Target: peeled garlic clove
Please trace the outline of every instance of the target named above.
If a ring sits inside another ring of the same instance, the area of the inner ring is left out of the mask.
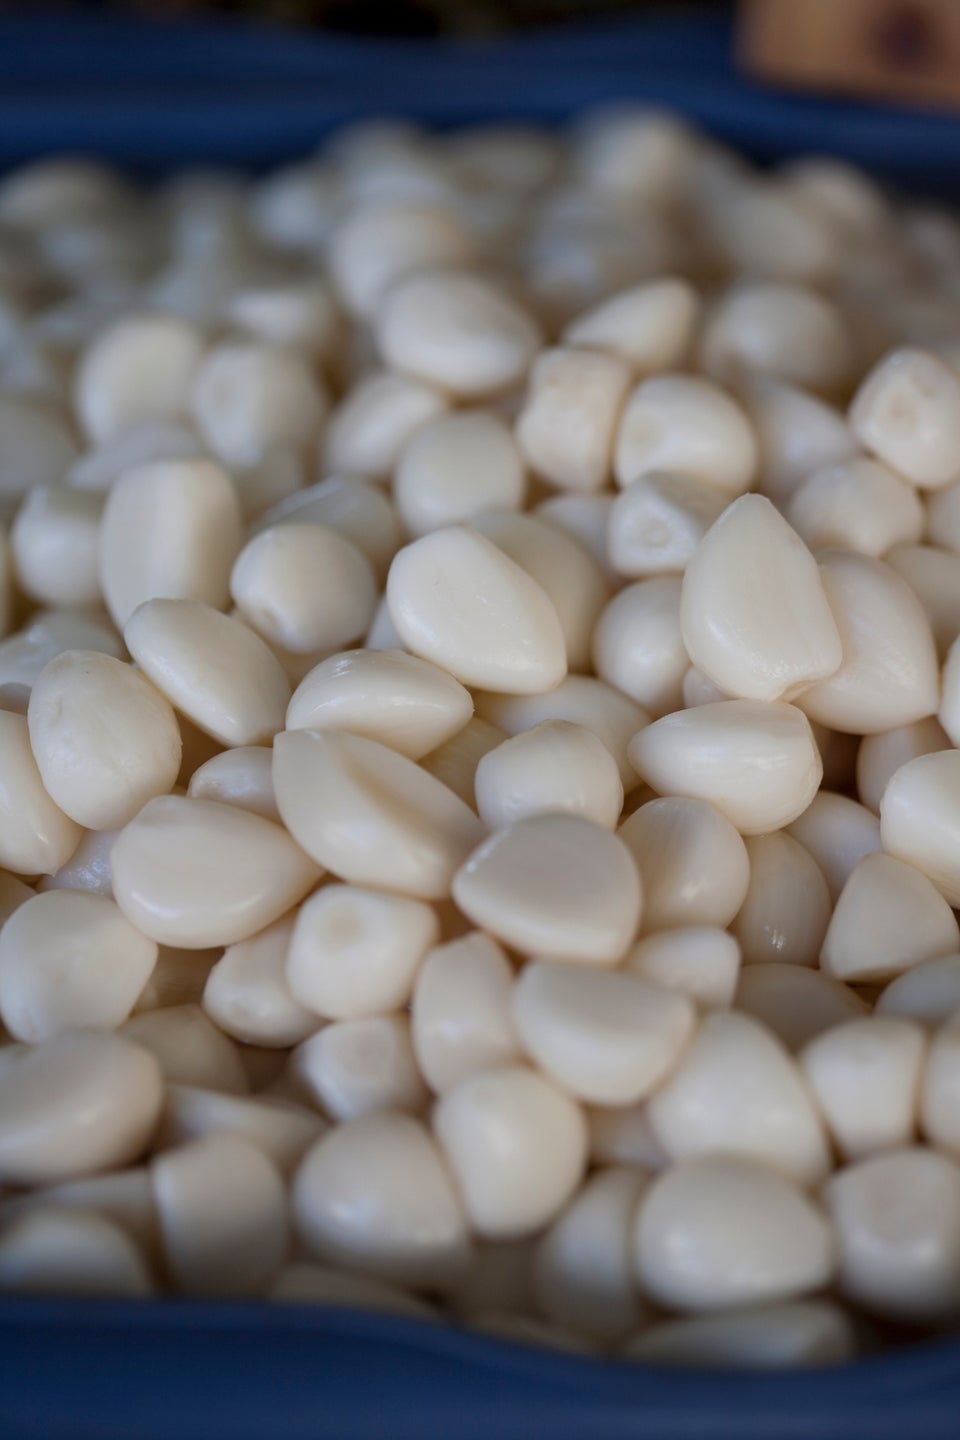
[[[248,746],[222,751],[201,765],[191,774],[187,792],[189,798],[213,801],[251,811],[269,820],[280,821],[272,786],[272,751],[264,746]]]
[[[81,355],[74,381],[74,397],[78,414],[88,434],[96,441],[109,440],[137,423],[175,418],[185,412],[190,390],[203,355],[203,338],[195,327],[173,315],[147,314],[121,319],[98,335]]]
[[[768,962],[742,968],[733,1001],[736,1010],[763,1023],[794,1054],[820,1033],[867,1014],[867,1005],[855,990],[821,970],[789,964]]]
[[[349,650],[331,657],[312,669],[296,689],[287,711],[287,729],[341,729],[382,743],[417,761],[461,731],[471,718],[474,704],[468,692],[447,671],[400,650]]]
[[[821,968],[838,978],[853,983],[891,979],[920,962],[960,949],[960,928],[949,905],[926,876],[910,865],[884,854],[871,854],[862,859],[853,870],[839,898],[823,943]]]
[[[506,421],[492,410],[477,410],[438,416],[421,427],[405,447],[393,476],[392,490],[399,514],[409,535],[414,538],[449,525],[466,523],[488,509],[520,510],[523,504],[527,487],[524,459]]]
[[[960,630],[960,555],[929,544],[900,543],[894,546],[885,557],[886,561],[908,583],[919,599],[929,619],[939,657],[944,658]]]
[[[842,1294],[870,1314],[904,1323],[933,1324],[955,1319],[960,1300],[960,1165],[934,1150],[910,1147],[867,1158],[835,1173],[824,1188],[824,1199],[837,1239],[839,1266],[838,1284]]]
[[[419,1071],[411,1041],[409,1019],[404,1013],[332,1022],[298,1047],[291,1060],[292,1072],[322,1110],[336,1122],[350,1121],[364,1114],[383,1111],[421,1112],[430,1097]]]
[[[881,850],[880,824],[872,812],[847,796],[821,789],[805,811],[786,830],[787,835],[793,837],[813,858],[827,884],[831,901],[835,903],[852,870],[864,856]],[[864,737],[863,745],[873,737]]]
[[[835,674],[806,688],[797,702],[810,719],[844,732],[872,734],[921,719],[936,712],[939,696],[936,652],[929,622],[913,591],[889,566],[870,557],[843,552],[829,552],[821,557],[821,573],[827,598],[835,619],[843,647],[843,659]]]
[[[744,379],[738,391],[758,435],[760,488],[780,509],[786,506],[790,497],[808,476],[826,466],[843,463],[857,456],[857,443],[842,413],[836,408],[803,389],[757,371]]]
[[[334,229],[330,238],[329,259],[331,276],[340,297],[351,314],[373,322],[383,298],[393,283],[413,271],[436,269],[469,262],[473,247],[470,233],[449,209],[424,199],[370,198],[351,208]]]
[[[350,541],[366,555],[381,581],[401,543],[400,520],[392,503],[379,486],[352,475],[330,477],[316,485],[294,491],[258,516],[253,527],[254,535],[276,524],[312,523],[334,530]]]
[[[637,374],[658,373],[670,370],[683,363],[689,349],[700,307],[697,291],[685,280],[671,277],[653,280],[614,295],[574,319],[563,332],[564,343],[605,351],[620,358]]]
[[[598,676],[638,701],[655,718],[683,707],[683,682],[690,665],[682,635],[680,620],[681,579],[677,576],[660,576],[627,586],[611,599],[599,614],[592,636],[593,661]]]
[[[960,1012],[960,953],[942,956],[922,962],[889,983],[878,997],[875,1008],[878,1015],[896,1016],[913,1020],[929,1028],[935,1028]]]
[[[775,1370],[836,1364],[854,1359],[858,1350],[854,1324],[836,1304],[826,1300],[810,1300],[733,1310],[713,1315],[659,1322],[642,1331],[624,1350],[624,1357],[651,1365],[723,1370]]]
[[[281,827],[238,807],[169,795],[153,799],[123,830],[114,845],[111,858],[115,899],[138,930],[163,944],[192,949],[231,944],[257,933],[287,912],[316,884],[320,871]]]
[[[245,1094],[250,1086],[235,1043],[208,1019],[197,1003],[178,1003],[136,1014],[123,1028],[123,1035],[154,1055],[159,1063],[164,1080],[169,1083],[197,1086],[228,1094]]]
[[[98,564],[102,503],[99,497],[62,485],[32,487],[20,504],[10,534],[11,565],[15,568],[18,587],[23,594],[37,603],[68,607],[98,606],[102,601]],[[5,588],[0,579],[0,593]],[[0,634],[7,627],[0,624]]]
[[[413,1042],[419,1068],[433,1091],[443,1095],[465,1076],[519,1060],[519,1047],[510,1007],[513,972],[502,950],[491,937],[477,931],[432,949],[418,972],[411,1005]]]
[[[920,488],[939,489],[952,483],[959,477],[957,455],[960,450],[960,379],[943,360],[929,352],[905,346],[886,355],[865,378],[855,396],[850,409],[850,424],[857,438],[865,448]]]
[[[278,807],[290,832],[311,857],[347,882],[398,891],[422,899],[443,899],[448,893],[454,873],[481,836],[482,828],[475,814],[446,786],[404,756],[373,741],[343,733],[307,730],[288,731],[278,737],[274,747],[274,783]]]
[[[107,830],[122,826],[132,819],[149,799],[168,792],[176,781],[181,761],[182,742],[174,710],[161,693],[130,665],[95,651],[70,650],[48,663],[32,688],[27,714],[31,745],[46,791],[69,817],[88,829]],[[110,714],[109,729],[104,726],[105,712]]]
[[[925,526],[924,508],[914,488],[901,477],[877,462],[862,458],[826,466],[815,471],[796,488],[786,510],[786,518],[810,548],[851,550],[878,558],[882,557],[893,547],[905,543],[913,544],[922,538]]]
[[[0,931],[0,1012],[4,1025],[16,1039],[35,1043],[67,1030],[117,1028],[128,1018],[155,965],[158,947],[132,927],[111,899],[77,891],[59,890],[36,896],[20,907]]]
[[[793,696],[811,683],[834,674],[842,659],[840,638],[823,589],[816,562],[797,535],[763,495],[745,495],[729,507],[704,536],[687,567],[682,588],[681,623],[684,645],[693,664],[722,690],[734,697],[767,701]]]
[[[1,1051],[3,1106],[0,1115],[0,1179],[6,1186],[29,1187],[51,1184],[127,1164],[137,1159],[149,1142],[159,1119],[163,1096],[161,1070],[152,1054],[121,1036],[106,1033],[74,1032],[58,1035],[33,1046],[9,1046]]]
[[[625,962],[628,971],[659,986],[684,994],[703,1008],[729,1008],[736,989],[741,960],[740,946],[734,936],[717,927],[690,925],[650,933],[633,947]]]
[[[542,351],[533,365],[524,407],[518,418],[516,432],[519,445],[532,469],[552,484],[572,491],[591,491],[601,489],[609,478],[615,429],[631,377],[627,364],[612,355],[565,347]]]
[[[730,497],[705,480],[667,471],[652,471],[632,480],[613,501],[608,517],[607,554],[610,566],[617,574],[631,578],[683,572],[704,535],[729,503]]]
[[[744,964],[774,962],[816,966],[831,913],[831,899],[827,884],[816,862],[803,845],[789,835],[778,832],[770,835],[750,837],[746,842],[750,866],[750,884],[744,902],[731,928],[740,945]]]
[[[481,757],[475,773],[475,791],[478,811],[486,827],[496,829],[530,815],[547,812],[562,812],[580,815],[610,829],[615,829],[623,803],[623,789],[615,760],[597,736],[585,728],[563,720],[547,721],[500,743]]]
[[[317,442],[329,406],[328,392],[306,358],[293,348],[240,339],[227,339],[211,347],[206,353],[190,387],[190,405],[195,422],[207,444],[225,464],[237,467],[256,467],[272,449],[301,450]]]
[[[591,553],[601,567],[608,580],[615,579],[607,554],[607,535],[610,511],[614,501],[614,495],[604,492],[564,492],[549,495],[533,508],[533,513],[548,520],[576,540]]]
[[[534,1293],[539,1311],[554,1324],[608,1345],[618,1340],[641,1324],[645,1310],[634,1286],[630,1244],[635,1210],[648,1180],[643,1172],[632,1167],[609,1168],[594,1175],[538,1242],[533,1263]]]
[[[615,965],[635,935],[641,912],[641,889],[638,874],[625,845],[607,830],[586,819],[574,815],[548,814],[529,817],[491,835],[469,858],[453,878],[453,895],[459,907],[471,920],[517,950],[593,965]]]
[[[200,1087],[171,1083],[167,1088],[162,1127],[163,1144],[171,1145],[218,1134],[234,1135],[260,1149],[284,1175],[290,1174],[305,1152],[326,1130],[326,1123],[319,1115],[303,1106],[265,1096],[236,1096]]]
[[[674,797],[654,799],[641,806],[622,824],[619,834],[630,850],[640,872],[644,893],[643,929],[646,934],[683,925],[709,925],[725,928],[739,911],[746,896],[749,882],[749,862],[746,846],[731,822],[708,802],[692,798]]]
[[[649,471],[663,471],[695,478],[713,485],[730,499],[748,489],[757,466],[757,443],[750,421],[736,401],[712,381],[693,375],[661,374],[643,381],[630,395],[623,410],[616,442],[614,467],[617,484],[624,487]]]
[[[752,1160],[736,1156],[710,1156],[676,1165],[654,1180],[641,1201],[634,1228],[633,1249],[636,1273],[644,1291],[661,1304],[682,1311],[716,1311],[730,1307],[784,1301],[822,1288],[832,1279],[835,1267],[833,1238],[825,1216],[799,1188],[777,1170]]]
[[[819,787],[823,765],[809,724],[800,710],[786,703],[735,700],[713,703],[665,716],[634,736],[629,745],[629,758],[640,776],[661,794],[685,796],[711,802],[741,833],[746,835],[767,833],[787,825],[805,810]]]
[[[932,716],[892,730],[862,737],[858,750],[856,768],[857,789],[864,806],[879,814],[884,793],[895,772],[917,757],[949,749],[951,742],[936,718]]]
[[[915,1134],[922,1067],[925,1059],[926,1038],[921,1027],[909,1021],[872,1015],[834,1027],[815,1038],[802,1052],[799,1060],[836,1145],[845,1159],[859,1159],[873,1152],[910,1144]]]
[[[285,917],[251,937],[227,947],[210,972],[203,993],[203,1006],[207,1014],[224,1033],[247,1044],[284,1049],[298,1043],[319,1028],[319,1019],[315,1013],[303,1007],[292,994],[286,978],[286,964],[294,923],[292,917]]]
[[[393,561],[386,585],[391,617],[408,649],[443,668],[466,685],[510,693],[534,693],[556,687],[566,674],[566,644],[557,611],[541,586],[494,543],[473,531],[455,527],[431,533],[403,549]],[[477,596],[483,596],[483,608],[477,606]]]
[[[232,1297],[263,1294],[278,1273],[286,1255],[288,1240],[285,1195],[281,1175],[262,1150],[235,1136],[220,1134],[198,1139],[163,1152],[153,1160],[151,1171],[166,1263],[177,1290],[186,1295]]]
[[[914,867],[930,879],[951,906],[960,906],[960,825],[957,808],[960,797],[960,753],[951,748],[914,758],[896,771],[884,791],[880,808],[882,839],[886,852]]]
[[[5,1225],[0,1236],[0,1293],[18,1295],[138,1299],[153,1294],[154,1286],[139,1249],[124,1231],[103,1217],[90,1213],[65,1211],[38,1205]]]
[[[687,997],[632,975],[542,960],[527,965],[514,986],[511,1005],[513,1021],[522,1046],[542,1071],[580,1100],[599,1105],[632,1105],[651,1092],[676,1063],[693,1032],[696,1012]]]
[[[851,377],[855,361],[851,339],[839,308],[811,289],[798,285],[747,280],[736,285],[721,298],[706,323],[698,354],[704,371],[722,381],[733,381],[743,372],[756,371],[828,393],[843,387]]]
[[[145,674],[178,710],[224,746],[245,746],[268,742],[283,727],[285,711],[290,699],[290,684],[281,666],[264,641],[243,624],[198,601],[156,599],[142,604],[125,626],[124,639],[128,649]]]
[[[123,470],[109,491],[103,514],[99,547],[99,572],[104,601],[115,623],[122,629],[141,602],[160,598],[196,600],[221,610],[228,603],[230,571],[242,545],[242,515],[235,485],[222,466],[207,459],[161,460]]]
[[[586,1164],[587,1136],[583,1113],[570,1097],[542,1076],[521,1066],[507,1066],[464,1078],[442,1097],[434,1110],[433,1127],[460,1190],[471,1225],[478,1234],[494,1238],[518,1238],[535,1232],[557,1215],[578,1186]]]
[[[148,1167],[142,1165],[119,1170],[100,1173],[47,1186],[7,1198],[0,1209],[0,1217],[3,1221],[36,1209],[52,1208],[62,1212],[92,1214],[100,1216],[129,1235],[148,1258],[153,1259],[158,1251],[158,1231]]]
[[[406,444],[421,426],[445,412],[448,405],[446,398],[436,389],[407,376],[375,371],[365,376],[343,397],[330,416],[325,443],[325,458],[328,469],[345,474],[385,478],[392,473]]]
[[[59,809],[45,788],[31,749],[26,716],[0,709],[0,865],[17,873],[28,875],[56,873],[66,863],[81,841],[83,832],[80,826]]]
[[[295,1175],[292,1199],[294,1222],[300,1241],[311,1256],[337,1266],[414,1288],[446,1287],[461,1275],[469,1262],[470,1240],[461,1202],[440,1150],[421,1122],[406,1114],[369,1114],[335,1127],[308,1151]]]

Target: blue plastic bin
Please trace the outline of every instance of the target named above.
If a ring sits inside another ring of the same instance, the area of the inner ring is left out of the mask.
[[[391,1316],[256,1304],[73,1302],[0,1299],[0,1440],[952,1440],[960,1435],[960,1339],[926,1343],[837,1370],[779,1375],[725,1375],[671,1372],[528,1349],[462,1331]],[[437,42],[373,42],[214,24],[152,26],[107,15],[35,16],[0,16],[0,168],[52,151],[93,152],[147,174],[205,161],[257,167],[302,153],[337,123],[364,115],[403,113],[440,126],[493,118],[561,121],[585,104],[633,96],[674,107],[762,161],[816,151],[841,155],[915,191],[960,196],[960,120],[781,94],[745,83],[733,70],[727,26],[712,14],[599,25],[459,47]]]

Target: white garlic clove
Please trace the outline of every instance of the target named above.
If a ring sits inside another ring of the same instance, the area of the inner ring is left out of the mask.
[[[960,949],[960,928],[948,904],[928,878],[912,866],[885,854],[870,854],[856,865],[841,892],[826,934],[821,957],[822,968],[834,977],[854,983],[891,979],[916,964]]]

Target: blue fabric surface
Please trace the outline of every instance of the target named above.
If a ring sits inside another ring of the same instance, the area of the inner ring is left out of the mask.
[[[960,1341],[932,1343],[836,1371],[782,1376],[683,1375],[518,1349],[491,1339],[396,1318],[255,1305],[72,1303],[0,1300],[0,1440],[482,1440],[903,1440],[951,1440],[960,1435]],[[762,160],[817,150],[841,154],[916,189],[960,195],[960,120],[786,95],[748,84],[734,73],[728,29],[711,15],[694,24],[671,17],[633,24],[606,24],[466,46],[421,42],[371,42],[215,24],[152,25],[112,16],[0,16],[0,166],[52,151],[93,151],[147,172],[204,160],[254,166],[291,157],[344,119],[399,111],[441,125],[494,117],[560,121],[587,103],[632,96],[671,105]]]

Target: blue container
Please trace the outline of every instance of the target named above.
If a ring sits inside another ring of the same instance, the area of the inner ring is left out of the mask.
[[[543,1352],[406,1318],[259,1304],[73,1302],[0,1299],[0,1440],[904,1440],[952,1440],[960,1435],[960,1339],[925,1343],[837,1370],[778,1375],[679,1373]],[[365,115],[401,113],[441,126],[494,118],[559,122],[587,104],[630,96],[673,107],[762,161],[817,151],[842,155],[897,183],[932,194],[960,195],[960,121],[947,117],[782,95],[745,82],[732,69],[728,28],[711,14],[609,24],[459,47],[431,42],[369,42],[210,24],[154,26],[108,16],[0,16],[0,168],[54,151],[93,152],[147,174],[201,161],[260,167],[309,149],[336,124]]]

